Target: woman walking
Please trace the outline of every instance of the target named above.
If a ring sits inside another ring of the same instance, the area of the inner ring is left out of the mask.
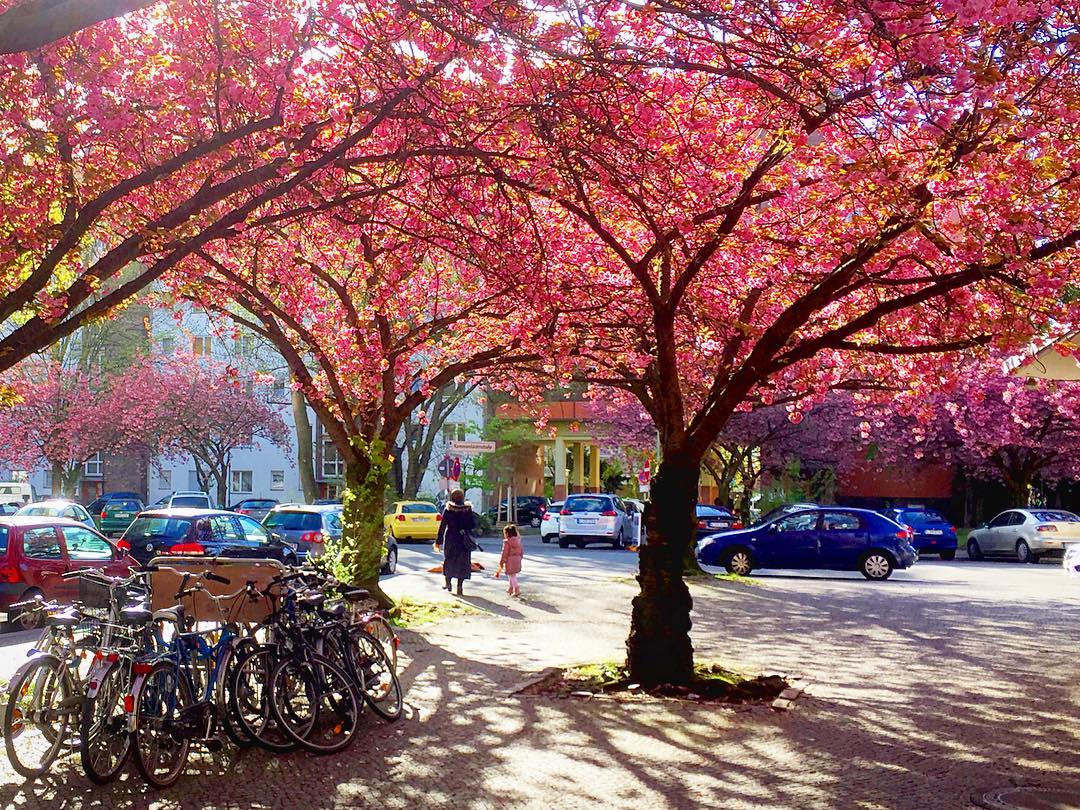
[[[471,532],[475,524],[475,517],[470,504],[465,501],[464,492],[460,489],[454,489],[443,513],[434,549],[444,553],[443,570],[446,590],[451,591],[452,579],[456,578],[458,582],[456,592],[459,596],[463,595],[463,581],[471,578],[471,552],[474,545]]]

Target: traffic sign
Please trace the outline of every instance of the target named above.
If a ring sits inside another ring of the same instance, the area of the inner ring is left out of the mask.
[[[452,440],[449,445],[449,452],[455,454],[468,456],[486,453],[494,452],[497,444],[493,441],[467,440]]]

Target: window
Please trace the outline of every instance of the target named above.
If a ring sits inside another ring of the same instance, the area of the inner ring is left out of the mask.
[[[427,503],[415,503],[413,504],[403,504],[401,508],[402,513],[407,514],[437,514],[437,509],[433,504]]]
[[[289,511],[272,511],[265,519],[265,527],[285,531],[318,531],[321,527],[321,519],[319,513],[315,512]]]
[[[825,512],[822,517],[822,524],[823,530],[844,531],[851,531],[858,530],[861,524],[858,516],[850,513],[836,512]]]
[[[612,508],[608,499],[599,497],[577,497],[567,499],[564,508],[568,511],[574,513],[599,513]]]
[[[155,517],[139,517],[134,520],[125,533],[125,538],[134,545],[140,541],[153,538],[162,538],[176,540],[186,535],[191,526],[192,521],[188,519]]]
[[[249,358],[254,355],[256,347],[256,340],[254,335],[245,333],[238,336],[234,341],[234,349],[237,356],[245,358]]]
[[[103,473],[103,463],[100,453],[96,453],[83,464],[84,468],[83,472],[86,477],[101,477]]]
[[[172,489],[172,470],[160,469],[157,473],[158,484],[161,489]]]
[[[54,528],[47,527],[29,529],[23,533],[23,547],[25,556],[34,559],[57,560],[62,559],[59,536]]]
[[[242,470],[233,470],[231,474],[231,490],[235,493],[248,493],[252,492],[252,471]]]
[[[229,543],[241,542],[244,538],[231,515],[210,515],[210,527],[214,540],[223,541]]]
[[[285,488],[285,472],[282,470],[271,470],[271,483],[270,487],[271,491],[283,491]]]
[[[455,440],[466,440],[467,426],[463,423],[445,423],[442,431],[444,443],[448,443]]]
[[[1013,514],[1012,512],[1005,512],[997,516],[988,524],[990,528],[995,528],[1009,525]]]
[[[323,442],[322,467],[322,477],[325,479],[339,479],[343,477],[344,467],[341,457],[335,445],[328,440]]]
[[[60,517],[78,521],[82,519],[78,510],[74,506],[70,506],[61,511]]]
[[[329,531],[339,533],[342,531],[342,522],[341,524],[342,513],[334,511],[325,513],[323,517],[324,527]]]
[[[289,380],[284,378],[276,378],[271,387],[268,399],[271,403],[278,404],[287,404],[291,402],[291,393]]]
[[[44,480],[43,489],[48,491],[51,495],[53,490],[53,475],[51,470],[44,471]]]
[[[250,518],[243,516],[234,518],[239,524],[244,533],[245,538],[249,542],[265,545],[269,543],[269,535],[266,529],[256,521]]]
[[[105,540],[89,530],[75,527],[65,527],[64,535],[69,558],[73,560],[113,560],[113,549]]]
[[[198,356],[210,356],[212,351],[212,338],[209,336],[193,336],[191,340],[192,344],[192,354]]]
[[[783,532],[795,532],[810,531],[814,530],[817,524],[817,513],[811,512],[806,512],[785,517],[776,522],[777,530]]]
[[[174,354],[176,349],[176,342],[175,337],[171,335],[167,335],[162,337],[159,342],[159,348],[161,355],[170,356]]]
[[[1038,511],[1032,513],[1037,520],[1045,522],[1078,522],[1080,519],[1074,514],[1070,512],[1060,511]]]

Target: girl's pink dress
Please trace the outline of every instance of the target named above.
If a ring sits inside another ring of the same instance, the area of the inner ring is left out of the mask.
[[[508,576],[517,574],[521,571],[523,554],[523,546],[519,536],[504,538],[500,565]]]

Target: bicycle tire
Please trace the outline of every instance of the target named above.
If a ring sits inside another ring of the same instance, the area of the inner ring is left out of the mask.
[[[139,772],[148,783],[157,788],[165,788],[175,783],[182,773],[186,764],[191,741],[187,739],[176,740],[170,727],[184,707],[192,705],[192,698],[187,681],[172,661],[160,660],[154,664],[133,695],[135,716],[132,734],[134,759]],[[159,746],[171,752],[171,759],[163,773],[159,773],[155,751]]]
[[[219,685],[218,703],[222,711],[222,724],[229,739],[240,748],[256,746],[257,742],[256,738],[247,733],[237,713],[236,708],[230,695],[237,666],[257,645],[252,639],[244,639],[234,646],[223,665]]]
[[[350,676],[344,669],[323,656],[315,654],[289,656],[278,661],[270,675],[269,696],[275,717],[283,730],[304,749],[317,754],[337,753],[346,749],[357,737],[363,703]]]
[[[89,779],[99,785],[107,784],[117,777],[131,755],[131,745],[132,737],[128,731],[128,720],[124,707],[124,699],[129,691],[129,666],[117,660],[102,675],[94,698],[84,698],[80,729],[80,758],[83,769]]]
[[[386,653],[395,673],[397,672],[397,665],[398,639],[393,627],[385,617],[375,614],[365,621],[362,625],[366,632],[376,640]]]
[[[387,657],[382,645],[373,640],[368,632],[358,628],[353,628],[348,635],[351,641],[350,653],[353,657],[354,667],[360,675],[360,688],[364,698],[373,711],[388,721],[395,721],[400,717],[403,709],[403,696],[399,680],[395,669]]]
[[[3,732],[7,756],[14,770],[27,779],[34,779],[45,773],[57,758],[68,735],[70,722],[66,708],[73,698],[70,678],[57,658],[51,655],[41,657],[26,668],[11,686],[3,721]],[[36,714],[55,712],[57,719],[56,725],[29,723],[24,720],[32,712]],[[30,728],[39,729],[41,740],[35,739]],[[17,750],[16,745],[27,744],[25,750]]]
[[[277,647],[270,645],[260,645],[242,655],[234,668],[227,691],[229,707],[228,713],[236,723],[240,733],[250,738],[256,746],[275,753],[286,753],[294,751],[301,746],[281,729],[273,715],[269,699],[269,675],[278,661]]]

